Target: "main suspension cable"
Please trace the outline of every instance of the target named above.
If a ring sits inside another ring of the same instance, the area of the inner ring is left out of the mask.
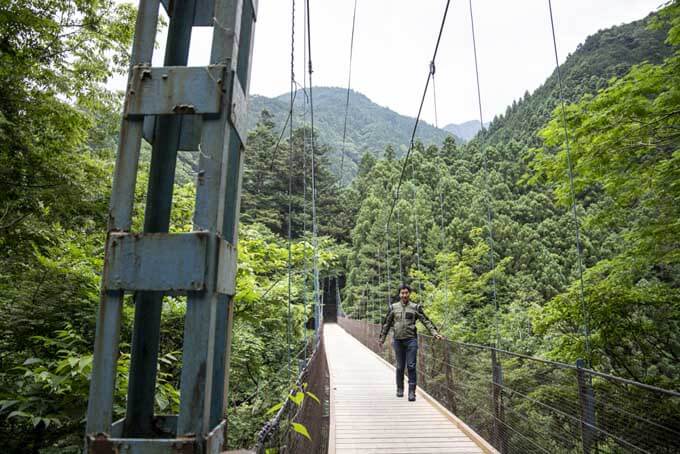
[[[559,99],[561,107],[562,120],[564,132],[565,143],[572,209],[572,213],[575,229],[575,240],[576,244],[580,286],[580,300],[582,308],[582,313],[584,321],[584,337],[586,354],[588,358],[588,365],[592,367],[592,355],[590,347],[590,333],[588,313],[585,302],[585,293],[584,288],[582,246],[580,236],[580,224],[576,209],[576,201],[573,172],[570,148],[569,131],[566,116],[566,110],[563,85],[560,68],[557,49],[555,29],[553,15],[551,0],[548,0],[549,11],[556,68],[559,91]]]

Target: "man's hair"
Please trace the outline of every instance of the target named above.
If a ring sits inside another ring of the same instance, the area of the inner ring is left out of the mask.
[[[410,286],[406,284],[401,284],[398,289],[400,291],[404,289],[407,289],[411,294],[412,290]]]

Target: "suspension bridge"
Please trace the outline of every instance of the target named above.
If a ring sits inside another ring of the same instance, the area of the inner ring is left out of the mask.
[[[92,453],[219,453],[229,432],[226,424],[236,271],[240,195],[246,137],[247,101],[257,6],[257,0],[140,0],[113,187],[86,428],[86,451]],[[272,420],[259,433],[257,452],[347,453],[352,452],[414,453],[637,452],[680,453],[680,429],[677,418],[668,418],[668,409],[679,408],[680,393],[597,372],[582,360],[570,365],[523,355],[492,346],[470,344],[419,336],[418,369],[420,390],[415,403],[393,397],[392,351],[377,344],[379,326],[366,319],[348,319],[341,310],[337,281],[334,310],[324,312],[319,279],[313,133],[308,141],[311,159],[312,263],[315,333],[296,385],[317,397],[296,405],[292,391]],[[160,312],[164,293],[187,295],[179,415],[155,416],[153,406],[159,339]],[[168,233],[177,150],[200,150],[193,233]],[[134,294],[135,316],[126,414],[122,420],[113,421],[114,392],[124,294]],[[153,146],[143,232],[131,232],[136,179],[142,139]],[[447,0],[414,128],[385,228],[389,230],[428,89],[434,82],[436,56],[449,7]],[[187,67],[190,35],[195,25],[214,28],[210,64],[204,67]],[[164,8],[170,18],[164,67],[151,67],[160,9]],[[311,24],[308,0],[305,4],[306,95],[313,132],[314,122],[311,51]],[[490,269],[493,269],[493,213],[489,205],[487,214]],[[295,75],[291,48],[291,95],[289,123],[293,122]],[[582,275],[578,221],[574,210],[579,266]],[[384,254],[390,260],[389,241],[386,235]],[[481,92],[477,75],[481,125]],[[589,335],[587,321],[583,331],[587,343]],[[296,5],[293,0],[293,38]],[[300,436],[301,425],[310,437]],[[493,304],[497,307],[494,281]]]

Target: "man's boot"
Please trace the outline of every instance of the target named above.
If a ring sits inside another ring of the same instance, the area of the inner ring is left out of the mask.
[[[401,377],[397,375],[396,382],[397,388],[396,397],[403,397],[404,395],[404,381],[403,374]]]
[[[403,387],[401,388],[397,388],[396,395],[396,397],[400,397],[400,398],[404,396],[404,391]]]
[[[408,399],[410,401],[415,401],[416,399],[416,393],[415,395],[416,385],[414,384],[409,384]]]

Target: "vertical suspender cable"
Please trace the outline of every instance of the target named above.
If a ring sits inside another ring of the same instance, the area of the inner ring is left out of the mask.
[[[440,177],[439,188],[440,219],[440,234],[441,248],[442,252],[446,250],[446,241],[444,209],[443,191],[443,187],[444,179]],[[448,322],[447,325],[450,325],[451,319],[451,311],[450,307],[448,303],[448,277],[445,270],[445,273],[443,279],[443,284],[444,296],[443,303],[446,310],[447,318]],[[448,269],[445,266],[444,270]],[[440,156],[441,158],[441,151]]]
[[[475,69],[479,116],[481,130],[479,136],[479,145],[483,155],[483,161],[487,199],[487,222],[489,250],[489,264],[492,275],[492,293],[495,312],[496,347],[500,349],[499,310],[499,305],[497,299],[497,289],[495,273],[494,239],[493,236],[493,218],[492,199],[489,180],[488,156],[484,148],[485,129],[483,119],[479,73],[473,10],[472,7],[472,0],[469,0],[469,7]]]
[[[397,230],[398,242],[397,246],[398,246],[399,269],[400,283],[404,283],[404,276],[402,256],[401,243],[401,224],[399,212],[397,210]]]
[[[573,171],[571,159],[569,132],[566,117],[566,111],[563,86],[557,50],[555,29],[553,15],[551,0],[548,0],[549,11],[554,52],[559,90],[559,95],[564,133],[568,172],[569,178],[572,213],[575,229],[575,238],[577,253],[580,287],[580,299],[584,324],[584,337],[586,354],[588,358],[589,365],[592,365],[592,355],[590,347],[590,333],[588,313],[586,308],[584,291],[583,268],[582,248],[580,236],[580,227],[579,220],[576,209],[576,199],[575,195]]]
[[[385,263],[386,261],[387,283],[387,299],[388,311],[391,307],[391,268],[390,264],[389,243],[389,224],[386,224],[385,228],[386,234],[385,233],[386,239],[386,256]]]
[[[432,78],[433,94],[434,117],[435,121],[435,127],[438,128],[438,120],[437,107],[436,94],[435,71],[435,63],[433,60],[430,64],[430,69]]]
[[[354,4],[350,45],[349,65],[347,91],[346,95],[345,112],[343,131],[342,146],[341,161],[339,183],[341,185],[343,184],[344,176],[344,163],[346,151],[346,139],[348,116],[348,112],[350,96],[351,81],[354,37],[357,5],[357,0],[355,0]]]
[[[380,247],[378,247],[377,265],[378,267],[378,284],[377,293],[379,305],[378,307],[380,307],[382,289],[382,279],[381,258],[382,260]]]
[[[288,357],[288,376],[289,386],[292,382],[292,360],[291,355],[292,329],[291,325],[292,321],[291,299],[292,295],[292,176],[293,166],[292,162],[293,152],[293,115],[295,79],[294,78],[294,45],[295,23],[295,0],[292,0],[291,5],[291,75],[290,106],[289,108],[290,122],[289,128],[290,136],[288,163],[289,167],[288,172],[288,216],[287,235],[288,257],[287,263],[288,281],[287,310],[288,308],[287,329]]]
[[[306,73],[303,69],[303,92],[304,96],[303,103],[303,151],[302,155],[303,171],[303,231],[304,237],[303,250],[304,272],[303,296],[304,312],[305,313],[303,330],[304,336],[304,359],[306,365],[307,359],[307,347],[308,343],[307,336],[308,309],[307,304],[308,303],[307,296],[309,269],[309,265],[307,253],[307,242],[306,238],[307,234],[307,171],[307,105],[308,101],[307,94],[307,78]],[[303,8],[303,65],[307,60],[307,22],[306,20],[307,12],[306,8]]]
[[[310,112],[311,124],[311,189],[312,211],[312,234],[313,248],[314,298],[316,309],[315,324],[316,340],[319,341],[319,335],[321,311],[319,299],[319,281],[318,258],[318,232],[316,206],[315,158],[314,139],[315,132],[314,127],[313,88],[312,76],[313,72],[312,60],[310,14],[309,0],[306,0],[307,24],[307,35],[308,63]]]
[[[416,174],[415,167],[413,163],[411,163],[412,176],[414,180],[413,193],[413,210],[415,231],[416,247],[416,264],[419,275],[421,271],[420,256],[421,252],[420,251],[419,223],[418,217],[417,206],[417,190],[418,190]],[[420,276],[418,279],[418,293],[422,298],[422,284]]]
[[[375,291],[374,292],[374,296],[371,300],[371,323],[375,323],[374,319],[375,317]],[[373,279],[373,288],[375,289],[375,276]]]
[[[445,225],[444,204],[443,189],[442,185],[445,181],[443,177],[440,178],[439,191],[440,215],[440,229],[441,245],[442,251],[446,251],[446,240]],[[438,125],[437,114],[437,103],[436,92],[435,75],[436,69],[434,59],[430,64],[430,73],[433,85],[433,103],[435,118],[435,125]],[[446,317],[450,325],[451,317],[451,309],[448,303],[448,277],[445,273],[443,281],[443,287],[444,293],[443,304],[447,315]],[[443,160],[443,155],[440,148],[440,156]],[[445,168],[443,165],[441,168]]]

